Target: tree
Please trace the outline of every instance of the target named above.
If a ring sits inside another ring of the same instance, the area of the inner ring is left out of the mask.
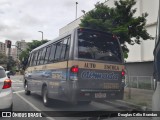
[[[39,40],[32,40],[34,41],[30,42],[27,43],[28,47],[26,50],[22,51],[19,57],[19,58],[21,61],[27,59],[29,55],[29,51],[30,52],[37,47],[49,41],[50,40],[37,41]]]
[[[139,44],[141,43],[141,39],[145,40],[150,39],[154,39],[152,38],[154,37],[150,36],[145,27],[146,23],[146,18],[148,15],[147,13],[143,13],[141,16],[135,17],[134,15],[136,12],[136,8],[133,9],[133,7],[136,3],[136,1],[134,0],[120,0],[114,2],[115,7],[109,8],[111,7],[109,7],[103,3],[99,3],[99,2],[95,5],[95,9],[93,10],[92,10],[86,14],[85,15],[83,19],[81,19],[81,23],[80,26],[83,27],[91,28],[96,29],[103,31],[110,32],[117,36],[119,38],[122,49],[124,53],[124,57],[127,58],[129,50],[126,43],[131,44],[129,45]]]
[[[16,65],[16,60],[15,62],[12,56],[7,57],[5,54],[0,53],[0,65],[1,65],[9,70],[11,70],[13,66],[14,68]]]
[[[13,69],[16,65],[16,61],[14,60],[12,56],[9,56],[8,58],[7,69],[13,71]],[[15,71],[14,70],[14,72],[15,72]]]
[[[28,48],[26,50],[22,51],[19,57],[20,61],[22,62],[22,66],[25,67],[25,62],[28,60],[29,54],[32,50],[41,45],[49,41],[50,40],[44,40],[40,41],[36,40],[32,40],[34,41],[28,43]]]
[[[4,54],[0,53],[0,64],[7,64],[7,56]]]

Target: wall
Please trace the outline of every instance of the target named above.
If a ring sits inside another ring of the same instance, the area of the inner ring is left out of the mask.
[[[126,63],[126,66],[128,73],[129,76],[152,76],[153,74],[153,62],[151,61],[147,61],[149,62],[140,62],[130,63]]]
[[[81,19],[84,17],[82,16],[79,18],[78,18],[74,21],[68,24],[59,30],[59,36],[62,35],[67,32],[72,30],[77,27],[78,27],[81,22],[80,18]]]

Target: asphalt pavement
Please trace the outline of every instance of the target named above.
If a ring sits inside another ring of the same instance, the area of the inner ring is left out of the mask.
[[[123,105],[116,105],[110,104],[106,102],[99,102],[95,101],[88,105],[72,105],[68,103],[57,101],[53,101],[53,104],[50,105],[50,107],[45,107],[42,102],[42,97],[33,93],[32,94],[28,96],[24,94],[23,81],[23,76],[11,76],[12,81],[13,95],[13,113],[14,111],[25,112],[41,112],[44,117],[42,118],[19,118],[20,117],[12,118],[3,118],[3,120],[7,119],[16,120],[22,119],[25,120],[48,120],[107,120],[144,120],[149,120],[152,118],[148,118],[142,117],[144,118],[136,117],[137,118],[131,117],[127,117],[129,118],[123,117],[117,117],[111,118],[106,117],[100,118],[94,117],[94,118],[90,116],[90,117],[81,116],[79,117],[70,117],[72,116],[66,117],[62,117],[50,116],[51,113],[55,113],[59,111],[79,111],[80,113],[86,111],[125,111],[126,106],[125,108]],[[128,110],[133,108],[129,106]],[[95,114],[93,113],[92,113],[93,115]],[[122,109],[123,107],[124,109]]]

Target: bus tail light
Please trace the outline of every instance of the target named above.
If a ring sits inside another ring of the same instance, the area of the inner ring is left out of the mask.
[[[121,73],[122,77],[126,76],[125,75],[125,71],[123,69]]]
[[[71,67],[70,72],[70,80],[75,80],[73,81],[78,80],[78,74],[77,74],[79,70],[78,66],[76,65],[75,65]]]
[[[4,82],[3,88],[1,89],[5,89],[10,88],[12,83],[10,79],[6,79]]]
[[[72,66],[71,68],[71,72],[74,73],[78,73],[79,69],[78,70],[78,66]]]
[[[123,82],[125,87],[126,82],[125,84],[126,80],[125,82],[125,70],[123,68],[121,73],[122,77],[122,84]]]

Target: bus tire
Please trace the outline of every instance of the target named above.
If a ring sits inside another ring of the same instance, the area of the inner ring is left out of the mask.
[[[28,84],[29,83],[25,82],[25,93],[26,95],[30,95],[31,93],[32,92],[28,90]]]
[[[47,86],[44,86],[42,92],[42,97],[44,106],[48,107],[49,105],[49,100],[48,95]]]

